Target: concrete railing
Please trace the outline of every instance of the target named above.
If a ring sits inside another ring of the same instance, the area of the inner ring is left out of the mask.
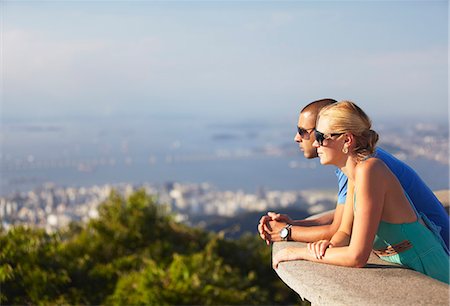
[[[398,265],[383,261],[372,253],[367,264],[364,268],[353,268],[337,266],[306,261],[293,261],[280,263],[276,271],[280,278],[291,288],[299,294],[301,298],[309,301],[314,305],[450,305],[450,293],[448,285],[417,272]],[[302,246],[306,248],[306,244],[295,242],[278,242],[273,244],[273,254],[284,248],[292,246]],[[449,191],[446,190],[436,194],[444,206],[448,208]]]
[[[293,261],[280,263],[276,271],[280,278],[291,288],[299,294],[301,298],[309,301],[314,305],[449,305],[449,286],[415,271],[380,260],[376,255],[372,254],[365,268],[355,268],[343,267],[305,261]],[[278,242],[273,244],[273,254],[288,246],[306,246],[305,244],[296,242]]]

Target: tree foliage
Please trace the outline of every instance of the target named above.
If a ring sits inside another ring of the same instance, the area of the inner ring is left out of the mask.
[[[236,240],[227,240],[217,234],[186,226],[174,221],[154,199],[141,190],[125,198],[114,192],[99,208],[99,217],[86,224],[74,223],[67,229],[49,235],[42,230],[20,227],[0,231],[0,279],[1,285],[0,304],[82,304],[133,305],[230,305],[291,304],[299,302],[297,296],[280,281],[270,266],[270,250],[255,236],[248,235]]]

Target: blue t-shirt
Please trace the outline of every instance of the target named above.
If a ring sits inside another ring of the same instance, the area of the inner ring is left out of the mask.
[[[409,166],[384,150],[377,148],[375,152],[374,157],[378,158],[383,161],[394,174],[400,182],[403,188],[411,200],[417,211],[427,216],[433,223],[441,228],[440,234],[448,249],[449,243],[449,217],[445,209],[431,190],[413,169]],[[339,190],[338,193],[338,204],[344,204],[347,193],[347,178],[341,170],[337,169],[336,174],[338,181]]]

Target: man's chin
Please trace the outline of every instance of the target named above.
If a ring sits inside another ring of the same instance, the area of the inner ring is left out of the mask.
[[[319,156],[316,155],[318,154],[313,154],[306,152],[304,152],[304,157],[307,159],[313,159]]]

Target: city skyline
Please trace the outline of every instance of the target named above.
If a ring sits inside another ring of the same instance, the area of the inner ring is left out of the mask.
[[[353,100],[374,118],[403,118],[418,117],[448,120],[448,1],[319,1],[88,1],[2,1],[1,6],[1,71],[2,83],[1,111],[2,121],[116,117],[133,118],[137,116],[232,118],[239,120],[252,119],[294,118],[301,105],[318,98],[328,97]]]

